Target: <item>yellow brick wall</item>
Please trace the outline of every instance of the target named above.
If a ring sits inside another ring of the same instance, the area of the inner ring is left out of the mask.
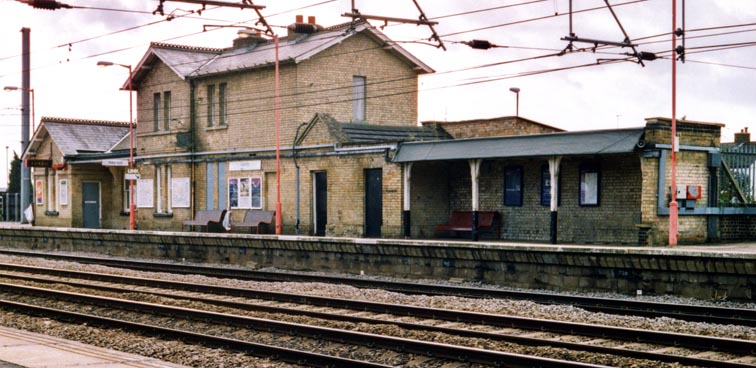
[[[552,133],[562,131],[560,129],[528,120],[516,117],[500,117],[502,118],[448,122],[441,122],[435,121],[423,122],[423,126],[433,126],[437,125],[441,127],[456,139],[460,139],[482,137],[491,137],[536,134]]]

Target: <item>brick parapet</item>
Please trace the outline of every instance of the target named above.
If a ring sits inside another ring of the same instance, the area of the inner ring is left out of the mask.
[[[708,299],[725,297],[734,299],[753,300],[756,289],[756,253],[693,251],[685,249],[530,245],[508,243],[420,241],[393,239],[327,238],[299,236],[274,236],[256,235],[130,231],[91,231],[72,229],[38,228],[1,228],[0,236],[7,247],[51,251],[93,252],[114,256],[167,259],[182,261],[230,264],[252,267],[275,267],[292,270],[328,270],[334,272],[368,274],[412,278],[453,278],[519,287],[579,291],[600,291],[633,294],[639,289],[646,294],[671,294]]]

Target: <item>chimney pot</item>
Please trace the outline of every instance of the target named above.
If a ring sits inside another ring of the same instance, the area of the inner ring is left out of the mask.
[[[295,22],[298,23],[303,23],[304,21],[304,19],[303,15],[296,15],[295,18]]]
[[[316,17],[314,16],[308,16],[308,23],[310,24],[314,24],[312,25],[316,24]]]
[[[746,144],[750,143],[751,139],[750,138],[750,133],[748,133],[748,129],[747,127],[742,129],[739,133],[735,133],[734,138],[735,143],[738,144],[744,143]]]

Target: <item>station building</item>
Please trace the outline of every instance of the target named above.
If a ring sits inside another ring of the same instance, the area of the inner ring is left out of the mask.
[[[675,197],[680,204],[680,242],[703,242],[755,236],[751,208],[726,206],[719,201],[719,185],[723,156],[720,151],[721,124],[678,120],[680,151],[677,155],[679,193],[670,193],[670,119],[652,118],[639,128],[572,132],[520,117],[417,124],[417,77],[434,71],[367,23],[348,23],[327,28],[298,19],[278,45],[280,98],[275,99],[275,44],[271,40],[243,30],[229,48],[205,48],[153,43],[135,69],[130,84],[137,93],[136,163],[139,173],[135,194],[137,229],[182,231],[182,222],[191,219],[197,210],[229,209],[233,220],[241,220],[246,210],[275,210],[280,200],[284,234],[350,237],[437,238],[436,225],[447,222],[452,211],[495,211],[502,217],[496,230],[458,234],[464,239],[493,238],[513,241],[660,245],[667,243],[669,203]],[[25,158],[50,157],[62,170],[35,167],[33,181],[43,183],[36,193],[37,225],[127,229],[130,194],[121,160],[128,158],[127,124],[99,124],[120,130],[96,149],[82,148],[72,155],[50,131],[58,121],[43,121]],[[97,210],[86,208],[85,193],[91,181],[99,182],[101,201]],[[83,137],[94,122],[70,125]],[[67,203],[61,206],[60,181],[66,179]],[[99,223],[84,220],[97,211]]]

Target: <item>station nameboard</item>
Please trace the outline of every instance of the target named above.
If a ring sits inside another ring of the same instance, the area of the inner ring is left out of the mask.
[[[48,159],[27,159],[25,162],[25,166],[27,167],[44,168],[51,168],[52,166],[52,160]]]

